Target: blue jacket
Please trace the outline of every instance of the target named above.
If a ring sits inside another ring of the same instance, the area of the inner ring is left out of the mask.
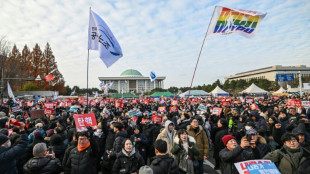
[[[21,138],[19,144],[18,144],[10,149],[4,147],[0,147],[0,170],[2,174],[17,174],[16,159],[20,156],[25,153],[27,146],[28,142],[28,138],[27,134],[23,131],[21,134]]]

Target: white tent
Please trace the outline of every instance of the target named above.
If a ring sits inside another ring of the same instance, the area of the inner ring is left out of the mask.
[[[271,94],[276,95],[282,95],[280,96],[284,95],[288,95],[287,91],[282,87],[281,86],[279,90],[278,90]]]
[[[209,96],[210,94],[202,90],[190,90],[190,94],[189,91],[189,90],[179,95],[181,97],[188,97],[189,95],[194,97],[199,96]]]
[[[241,92],[242,93],[257,94],[264,94],[269,93],[269,92],[262,89],[258,87],[253,83],[252,82],[251,86],[250,86],[246,89]]]
[[[227,96],[230,94],[228,93],[222,89],[218,86],[210,92],[213,96]]]

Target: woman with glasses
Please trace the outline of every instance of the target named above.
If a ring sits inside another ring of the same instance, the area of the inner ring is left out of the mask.
[[[296,135],[289,133],[285,133],[281,138],[282,143],[283,141],[283,146],[282,148],[269,153],[264,157],[264,159],[268,159],[274,162],[277,166],[279,170],[282,174],[292,174],[299,173],[297,174],[305,173],[309,173],[310,171],[310,153],[299,145],[298,138]]]

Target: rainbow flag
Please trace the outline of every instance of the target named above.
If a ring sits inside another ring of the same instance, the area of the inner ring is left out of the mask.
[[[268,13],[263,13],[255,11],[246,10],[238,9],[233,9],[225,7],[216,6],[214,12],[214,14],[211,20],[210,25],[207,32],[207,37],[211,37],[215,36],[224,35],[237,34],[248,38],[252,38],[256,33],[258,29],[260,24],[264,18],[267,14]]]

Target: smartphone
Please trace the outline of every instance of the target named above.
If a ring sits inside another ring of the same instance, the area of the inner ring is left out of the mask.
[[[52,156],[53,154],[53,148],[51,147],[48,148],[49,154],[49,156]]]
[[[250,143],[252,139],[252,135],[251,134],[247,134],[247,141]]]

